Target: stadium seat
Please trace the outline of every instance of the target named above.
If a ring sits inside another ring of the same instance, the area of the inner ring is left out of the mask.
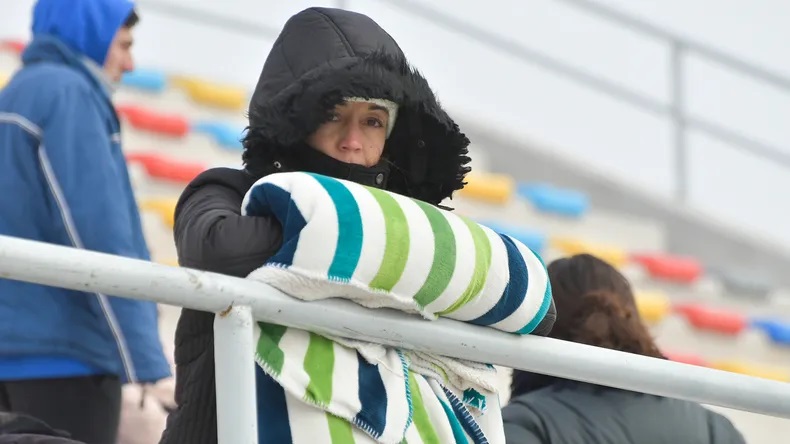
[[[783,346],[790,346],[790,322],[777,319],[767,318],[756,318],[751,320],[750,325],[757,329],[762,330],[773,343]]]
[[[538,254],[542,254],[547,241],[545,234],[519,225],[509,224],[492,220],[480,220],[479,223],[488,227],[498,233],[507,235],[519,241]]]
[[[172,230],[174,226],[174,213],[177,200],[176,198],[147,198],[141,200],[139,207],[141,212],[153,212],[160,216],[161,220],[168,228]]]
[[[666,352],[662,353],[670,360],[676,362],[705,367],[709,367],[709,363],[705,359],[700,356],[693,354],[686,353]]]
[[[496,204],[504,204],[510,201],[515,189],[515,181],[509,176],[500,174],[482,173],[471,173],[467,178],[467,185],[458,194],[468,198]]]
[[[11,39],[8,39],[0,41],[0,50],[9,51],[19,55],[23,52],[26,46],[26,42],[21,40]]]
[[[556,237],[552,237],[549,242],[552,247],[561,251],[564,255],[571,256],[584,253],[593,255],[607,262],[611,265],[618,268],[626,264],[628,257],[626,252],[616,247],[597,244],[574,238]]]
[[[645,323],[654,324],[663,320],[671,312],[671,301],[664,293],[655,291],[650,292],[646,291],[640,291],[635,294],[635,297],[639,314]]]
[[[790,372],[773,368],[768,368],[753,364],[732,360],[722,360],[720,361],[715,361],[710,364],[710,367],[720,370],[732,372],[760,378],[775,380],[783,382],[790,382]]]
[[[131,153],[126,156],[127,163],[140,163],[144,168],[149,176],[156,179],[165,180],[180,183],[188,183],[199,174],[207,169],[205,165],[197,163],[186,162],[170,158],[161,154],[155,153]]]
[[[640,253],[630,255],[631,260],[642,265],[651,277],[655,279],[683,283],[692,283],[696,281],[702,273],[702,266],[696,259],[685,257],[675,256],[659,253]]]
[[[10,79],[10,75],[9,74],[0,72],[0,89],[2,89],[7,84]]]
[[[117,108],[118,113],[123,117],[136,129],[176,138],[184,137],[188,133],[190,126],[186,119],[182,116],[171,114],[167,114],[136,105],[119,105]]]
[[[235,87],[216,84],[203,80],[194,78],[174,76],[171,81],[174,85],[184,90],[192,100],[199,104],[232,110],[242,110],[247,104],[247,94],[243,89]]]
[[[213,121],[205,121],[194,124],[192,129],[196,132],[210,135],[214,140],[216,144],[223,148],[231,150],[242,150],[241,140],[244,134],[244,130],[233,126],[223,122]]]
[[[167,76],[162,72],[157,70],[145,69],[138,69],[124,74],[122,78],[122,85],[128,87],[157,93],[163,91],[167,86]]]
[[[164,265],[172,266],[175,267],[179,267],[178,259],[176,258],[169,258],[165,259],[161,259],[156,261],[158,263]]]
[[[576,190],[564,189],[545,184],[535,184],[523,183],[518,185],[517,190],[518,195],[529,201],[538,211],[576,218],[583,216],[588,211],[589,205],[589,200],[586,195]]]
[[[690,325],[696,329],[709,331],[721,334],[735,336],[744,330],[747,326],[747,320],[742,314],[730,310],[716,309],[702,305],[698,303],[681,303],[673,305],[673,311],[683,314]]]

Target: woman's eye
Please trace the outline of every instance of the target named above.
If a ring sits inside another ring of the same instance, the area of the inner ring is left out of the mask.
[[[368,118],[367,123],[369,125],[375,127],[383,127],[384,125],[383,123],[380,119],[376,118]]]

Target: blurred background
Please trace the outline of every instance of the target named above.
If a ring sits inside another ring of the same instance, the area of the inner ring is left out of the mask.
[[[449,204],[463,214],[522,240],[548,259],[588,251],[621,268],[636,286],[641,312],[668,356],[681,361],[790,382],[790,203],[784,194],[790,187],[790,133],[783,121],[790,113],[790,59],[785,54],[790,35],[784,17],[790,13],[790,3],[780,1],[640,0],[440,0],[272,1],[250,0],[137,0],[141,22],[135,29],[136,71],[127,75],[114,99],[123,120],[123,140],[153,256],[159,262],[176,264],[172,237],[173,205],[186,183],[204,169],[215,166],[240,166],[240,143],[249,96],[276,35],[289,16],[309,6],[334,6],[366,13],[391,33],[471,139],[474,173],[467,188]],[[19,65],[19,54],[29,37],[31,0],[17,0],[0,5],[0,87]],[[775,443],[782,433],[790,433],[790,421],[717,408],[731,418],[751,443]],[[162,307],[162,340],[170,351],[179,309]]]

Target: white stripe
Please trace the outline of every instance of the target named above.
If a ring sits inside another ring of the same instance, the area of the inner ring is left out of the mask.
[[[286,392],[285,397],[292,443],[297,444],[332,444],[328,420],[328,413],[314,406],[308,404],[290,393]]]
[[[356,201],[359,209],[362,222],[363,238],[359,260],[351,280],[367,287],[376,275],[383,260],[386,242],[385,222],[382,210],[371,192],[359,185],[343,182]]]
[[[111,135],[111,141],[117,143],[121,143],[122,140],[121,135],[120,133],[115,133]]]
[[[82,242],[64,196],[58,182],[46,153],[45,146],[41,143],[38,150],[38,156],[46,179],[56,201],[68,234],[74,247],[81,249],[85,248]],[[106,295],[99,293],[95,293],[98,299],[101,308],[116,342],[123,364],[126,374],[127,380],[133,384],[137,382],[136,374],[131,356],[128,350],[127,344],[115,314]]]
[[[456,241],[456,251],[454,262],[445,264],[445,266],[453,267],[453,273],[449,283],[440,296],[426,307],[426,311],[432,313],[438,313],[444,311],[458,301],[468,286],[474,276],[474,269],[476,264],[475,247],[473,238],[470,230],[462,218],[452,213],[442,211],[441,214],[447,221],[450,226]]]
[[[306,221],[314,221],[306,224],[300,232],[298,244],[293,257],[292,268],[300,270],[313,271],[328,271],[332,264],[336,250],[339,233],[339,225],[337,211],[333,201],[324,187],[312,176],[305,174],[296,174],[286,177],[293,181],[287,189],[291,192],[291,199],[296,205]],[[318,244],[326,248],[315,248]]]
[[[300,399],[304,398],[310,379],[304,368],[304,361],[309,345],[309,332],[303,330],[292,328],[287,328],[279,341],[278,346],[283,352],[285,357],[279,376],[275,378],[285,391]]]
[[[487,271],[484,284],[479,293],[472,298],[469,302],[447,316],[449,318],[464,321],[473,320],[485,314],[495,306],[502,299],[503,293],[509,281],[510,272],[508,261],[508,253],[503,240],[497,233],[487,227],[480,225],[487,237],[491,251],[491,262]],[[474,252],[469,252],[469,256],[474,256]]]
[[[0,122],[4,123],[8,123],[15,124],[33,136],[41,143],[42,130],[36,125],[24,117],[18,114],[14,113],[0,112]]]
[[[490,326],[493,328],[509,332],[515,332],[527,325],[537,314],[543,302],[548,282],[548,272],[534,253],[520,241],[511,238],[516,246],[517,246],[525,261],[528,285],[524,300],[520,306],[507,318]]]
[[[73,221],[66,202],[53,171],[42,141],[43,130],[25,117],[15,113],[0,112],[0,123],[6,123],[15,124],[36,138],[39,142],[38,155],[42,170],[59,208],[65,226],[73,246],[77,248],[84,249]],[[97,297],[104,315],[116,342],[128,381],[133,383],[137,381],[134,365],[121,329],[107,297],[99,293],[95,293]]]

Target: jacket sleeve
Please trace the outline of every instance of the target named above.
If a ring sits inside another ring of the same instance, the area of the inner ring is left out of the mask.
[[[502,411],[505,435],[507,444],[542,444],[550,442],[545,435],[540,418],[529,406],[516,400],[506,406]]]
[[[114,157],[112,142],[98,104],[88,86],[72,81],[60,89],[52,102],[49,115],[42,126],[42,136],[39,151],[39,160],[48,186],[54,197],[59,218],[56,223],[62,223],[72,245],[79,248],[130,257],[140,257],[139,250],[135,248],[135,236],[127,199],[123,197],[127,192]]]
[[[253,217],[240,215],[243,196],[235,187],[208,178],[213,174],[209,170],[208,175],[200,176],[185,190],[176,208],[174,234],[180,265],[187,267],[226,274],[243,278],[260,266],[279,249],[282,241],[281,227],[278,221],[272,217]]]

